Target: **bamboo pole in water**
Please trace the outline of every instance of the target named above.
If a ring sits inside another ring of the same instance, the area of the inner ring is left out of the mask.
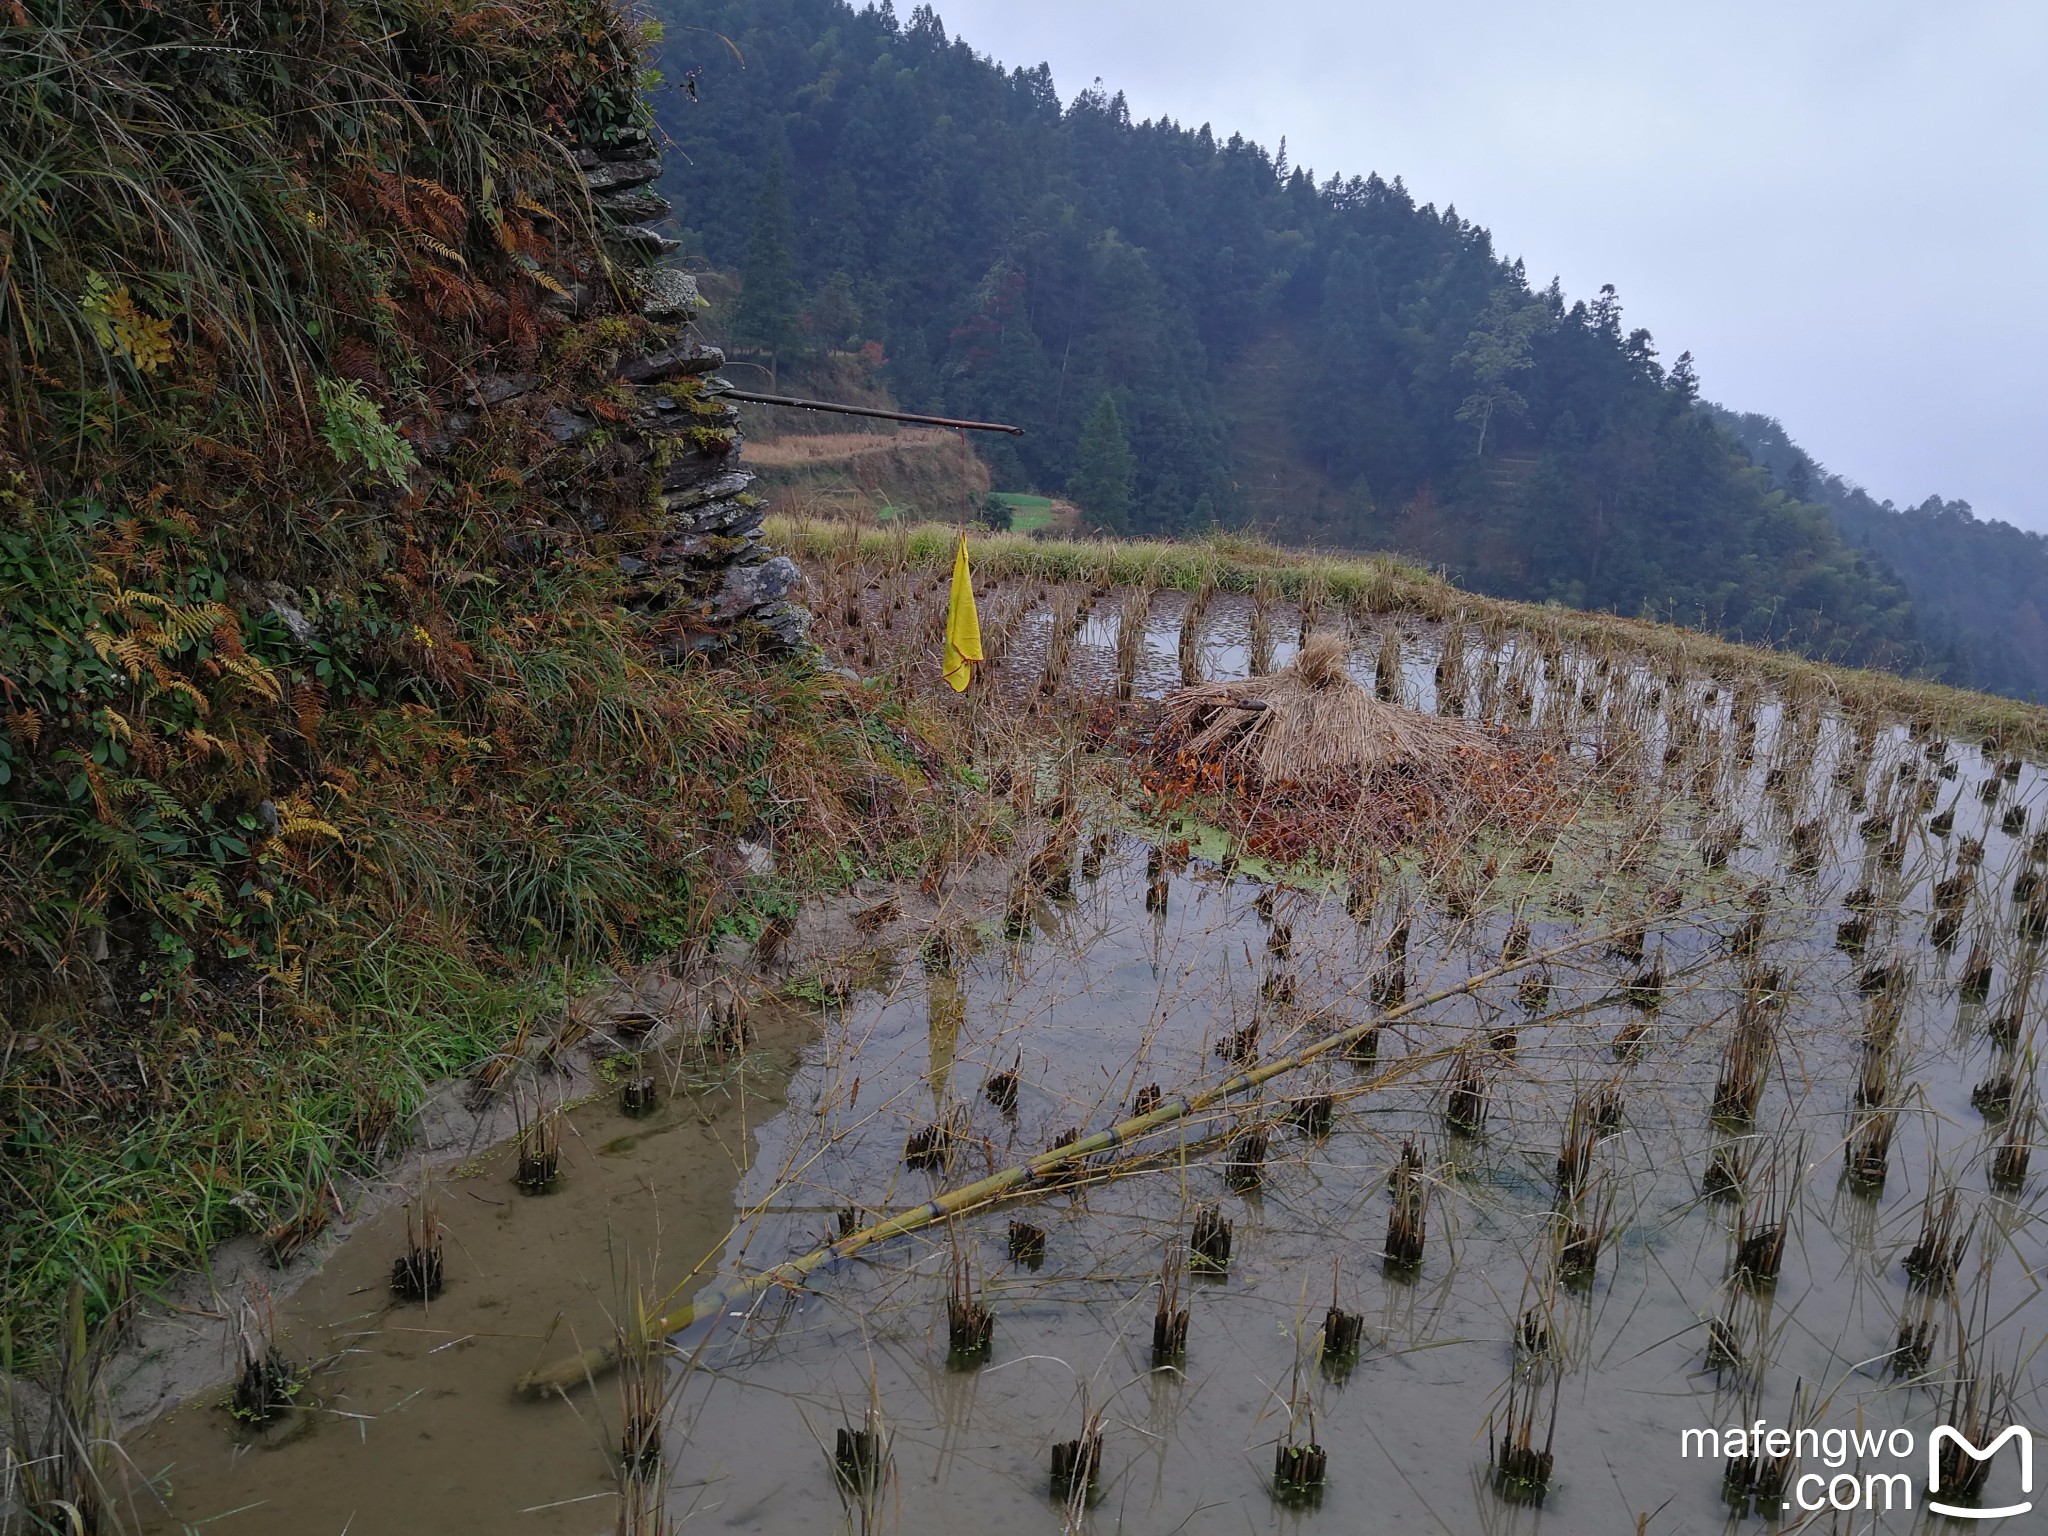
[[[1613,933],[1603,932],[1481,971],[1456,985],[1375,1015],[1372,1019],[1332,1033],[1295,1052],[1188,1095],[1164,1101],[1155,1109],[962,1187],[852,1233],[795,1260],[699,1292],[691,1302],[647,1321],[649,1335],[664,1338],[777,1286],[793,1286],[824,1265],[848,1257],[873,1244],[912,1233],[938,1221],[969,1212],[1049,1179],[1064,1167],[1098,1153],[1112,1150],[1346,1047],[1372,1030],[1471,991],[1494,979],[1609,940]],[[516,1389],[528,1397],[564,1392],[616,1366],[615,1344],[602,1344],[524,1375]],[[1368,1089],[1387,1085],[1442,1057],[1439,1052],[1409,1057],[1365,1085]]]

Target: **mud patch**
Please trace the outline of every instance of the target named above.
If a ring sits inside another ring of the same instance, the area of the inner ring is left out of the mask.
[[[572,1111],[563,1130],[561,1180],[554,1193],[527,1198],[514,1185],[512,1147],[492,1148],[439,1182],[447,1286],[429,1305],[396,1303],[390,1292],[391,1263],[405,1248],[403,1212],[392,1208],[364,1223],[279,1309],[279,1343],[295,1360],[319,1362],[305,1389],[301,1431],[280,1441],[242,1432],[223,1408],[224,1388],[203,1393],[133,1436],[126,1447],[137,1469],[167,1487],[168,1511],[146,1530],[421,1532],[517,1530],[584,1535],[613,1521],[612,1426],[583,1405],[515,1403],[508,1384],[545,1352],[608,1336],[627,1269],[682,1282],[719,1256],[734,1225],[734,1192],[755,1151],[758,1126],[782,1111],[786,1084],[814,1020],[807,1013],[771,1005],[753,1013],[754,1046],[729,1068],[707,1063],[652,1117],[630,1121],[607,1102]]]

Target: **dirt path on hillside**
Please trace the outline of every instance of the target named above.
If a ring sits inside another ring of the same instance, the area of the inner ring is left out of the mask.
[[[945,446],[953,434],[946,428],[914,427],[893,433],[833,433],[788,436],[770,440],[748,439],[745,450],[746,463],[755,468],[798,468],[829,465],[879,454],[901,451],[928,451]]]

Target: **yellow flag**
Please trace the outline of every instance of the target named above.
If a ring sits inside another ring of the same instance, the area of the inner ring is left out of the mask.
[[[968,559],[966,535],[962,530],[952,573],[941,673],[954,691],[965,691],[972,681],[974,667],[984,660],[980,630]]]

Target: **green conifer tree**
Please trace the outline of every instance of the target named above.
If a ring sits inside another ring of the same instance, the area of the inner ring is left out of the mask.
[[[786,191],[786,172],[780,155],[771,162],[761,185],[742,278],[742,290],[733,315],[734,337],[743,346],[778,358],[794,350],[797,340],[800,291],[795,271],[792,230]]]
[[[1104,392],[1085,424],[1077,448],[1075,469],[1068,482],[1068,494],[1098,527],[1111,532],[1128,532],[1136,462],[1112,394]]]

